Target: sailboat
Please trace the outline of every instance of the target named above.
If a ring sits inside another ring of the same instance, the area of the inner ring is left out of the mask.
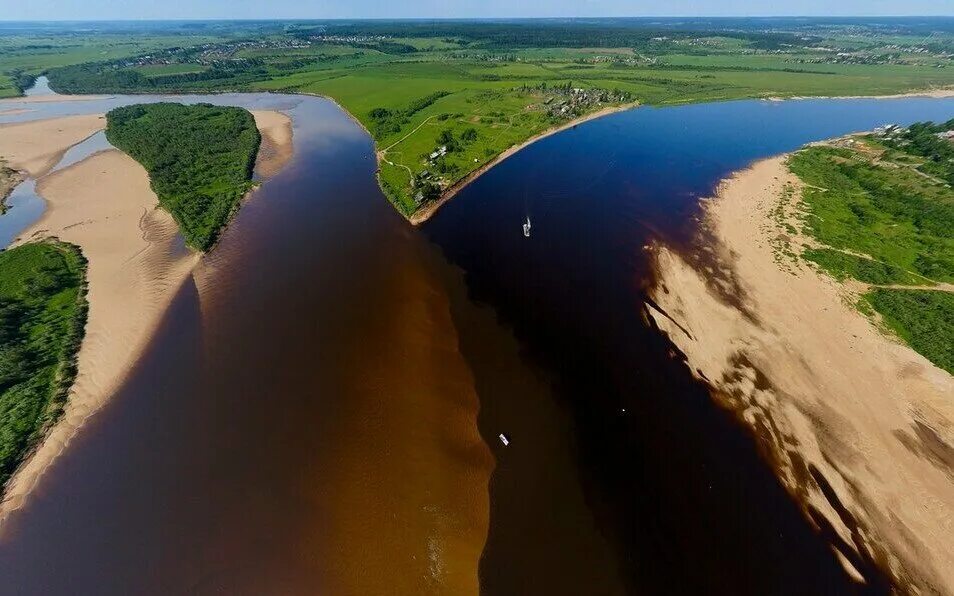
[[[530,217],[527,217],[525,222],[522,227],[523,227],[523,233],[525,237],[530,237],[531,224],[529,218]]]

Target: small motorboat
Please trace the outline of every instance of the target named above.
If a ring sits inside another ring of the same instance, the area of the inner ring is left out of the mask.
[[[508,446],[510,441],[506,435],[500,432],[499,437],[499,438],[504,447]]]
[[[526,220],[522,227],[523,229],[523,233],[525,237],[530,237],[531,224],[529,218],[528,216]]]

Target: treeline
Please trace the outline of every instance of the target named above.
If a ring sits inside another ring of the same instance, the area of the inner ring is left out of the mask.
[[[714,26],[708,22],[697,28],[688,25],[664,27],[655,22],[623,19],[608,19],[595,21],[529,20],[502,22],[421,21],[367,21],[344,23],[329,23],[320,27],[321,33],[348,36],[433,37],[463,39],[471,42],[473,47],[492,49],[556,47],[644,47],[655,38],[687,39],[711,36],[729,37],[746,41],[750,47],[771,50],[794,46],[804,46],[819,40],[813,37],[773,31],[770,26],[763,30],[741,30]],[[299,30],[296,34],[307,35],[307,30]]]
[[[386,54],[399,55],[413,53],[419,51],[417,48],[411,45],[386,41],[380,41],[382,42],[370,43],[357,42],[348,44],[353,47],[360,49],[365,49],[376,50]]]
[[[415,100],[405,108],[401,110],[396,110],[380,107],[371,110],[368,115],[372,122],[372,132],[375,138],[379,140],[400,131],[402,126],[409,122],[410,117],[416,113],[428,107],[438,100],[450,94],[450,92],[441,90]]]
[[[139,93],[204,90],[230,88],[235,88],[245,84],[266,79],[270,76],[266,67],[256,62],[237,62],[230,65],[217,65],[203,72],[173,74],[149,77],[132,68],[123,68],[113,64],[94,63],[70,66],[53,69],[48,73],[51,89],[59,93],[69,94],[116,93]]]
[[[20,69],[13,69],[7,73],[12,82],[13,86],[22,94],[28,89],[33,86],[36,80],[36,76],[32,74],[24,72]]]
[[[76,246],[54,241],[27,244],[0,252],[0,486],[6,483],[22,460],[60,415],[76,374],[75,359],[84,333],[87,311],[85,292],[86,261]]]
[[[171,103],[133,105],[115,109],[108,113],[106,134],[109,141],[141,163],[149,173],[152,187],[162,206],[172,214],[188,244],[202,251],[210,249],[222,229],[246,192],[251,188],[254,163],[261,139],[252,114],[243,108],[214,106],[209,104],[186,105]]]
[[[350,59],[358,58],[365,55],[359,51],[354,53],[334,55],[321,55],[313,57],[305,58],[288,59],[274,62],[269,61],[268,66],[279,71],[291,71],[303,69],[313,66]]]

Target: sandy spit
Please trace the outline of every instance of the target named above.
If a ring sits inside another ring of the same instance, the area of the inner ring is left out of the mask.
[[[274,111],[256,110],[251,112],[254,117],[262,139],[255,165],[255,169],[258,174],[265,177],[269,177],[279,172],[291,158],[293,150],[292,139],[293,131],[291,118],[282,112]]]
[[[520,144],[511,147],[486,164],[466,176],[445,190],[439,199],[427,205],[413,214],[408,220],[414,225],[419,225],[425,222],[437,212],[444,204],[450,200],[464,188],[492,168],[523,149],[545,138],[583,123],[635,107],[639,103],[632,103],[619,106],[608,107],[583,116],[546,130],[532,137]],[[378,158],[379,164],[383,156],[378,151]]]
[[[797,253],[799,238],[789,238],[774,211],[778,205],[789,218],[799,206],[798,179],[789,173],[783,156],[762,161],[724,182],[716,198],[706,202],[699,252],[689,260],[662,246],[653,247],[659,278],[652,297],[668,316],[653,310],[650,316],[686,355],[689,367],[712,386],[714,396],[753,430],[765,455],[773,462],[783,483],[827,537],[850,572],[876,567],[887,573],[903,591],[914,593],[954,593],[954,378],[882,331],[852,306],[857,297],[850,288],[773,249],[781,242],[792,242]],[[794,199],[783,199],[785,184],[795,189]]]
[[[147,346],[176,292],[190,278],[202,256],[183,247],[174,218],[158,206],[158,199],[151,189],[147,172],[135,160],[118,150],[108,150],[38,179],[37,191],[48,203],[44,216],[21,236],[21,242],[52,236],[79,246],[89,262],[87,274],[89,310],[85,336],[78,355],[78,373],[63,414],[39,447],[8,482],[0,509],[0,521],[23,504],[33,487],[82,426],[86,419],[104,405],[120,386]],[[255,115],[271,153],[262,160],[270,171],[276,171],[291,157],[291,123],[286,115],[274,112],[260,112]],[[36,126],[51,126],[48,121],[29,124]]]
[[[31,178],[39,178],[51,170],[70,147],[82,141],[105,127],[106,123],[104,116],[100,114],[70,116],[20,123],[0,124],[0,158],[6,161],[12,168],[26,172]]]

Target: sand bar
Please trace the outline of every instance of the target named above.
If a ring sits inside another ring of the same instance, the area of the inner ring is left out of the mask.
[[[0,124],[0,159],[6,161],[10,167],[26,172],[31,178],[39,178],[51,170],[69,148],[104,128],[106,123],[104,116],[100,114],[70,116],[20,123]]]
[[[291,158],[293,151],[292,139],[293,131],[291,118],[286,114],[277,111],[255,110],[251,112],[254,117],[262,139],[256,161],[255,169],[258,174],[265,177],[269,177],[275,174],[283,168]]]
[[[912,350],[884,334],[852,306],[856,298],[851,289],[793,259],[779,259],[771,244],[786,233],[772,213],[787,183],[798,191],[799,180],[788,172],[784,156],[762,161],[724,183],[715,200],[706,201],[701,253],[687,260],[664,247],[654,247],[659,277],[653,297],[668,317],[654,311],[650,315],[687,356],[690,369],[714,387],[714,396],[753,429],[765,454],[777,468],[782,482],[829,535],[847,568],[863,569],[867,561],[888,572],[899,586],[925,593],[954,592],[954,378]]]

